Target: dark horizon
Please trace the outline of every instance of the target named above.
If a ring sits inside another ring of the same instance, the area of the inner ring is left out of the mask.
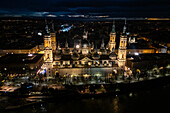
[[[53,0],[49,1],[45,0],[31,0],[27,1],[19,0],[12,1],[14,0],[5,0],[7,1],[2,0],[0,6],[0,15],[1,17],[6,16],[30,16],[41,17],[50,15],[51,16],[55,17],[61,15],[107,15],[111,17],[158,17],[169,18],[169,14],[170,2],[167,0],[148,0],[144,2],[143,0],[92,0],[94,1],[88,0],[76,0],[72,1],[66,0]]]

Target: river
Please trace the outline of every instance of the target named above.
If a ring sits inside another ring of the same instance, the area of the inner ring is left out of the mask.
[[[155,87],[154,89],[146,90],[124,94],[113,96],[95,97],[76,99],[70,99],[66,101],[61,101],[55,100],[48,102],[47,102],[40,104],[29,106],[20,109],[12,110],[1,110],[0,113],[169,113],[170,111],[169,107],[170,103],[170,85],[166,85],[168,86]]]

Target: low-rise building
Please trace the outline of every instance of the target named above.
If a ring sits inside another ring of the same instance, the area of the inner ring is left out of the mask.
[[[170,54],[164,53],[156,53],[154,54],[144,54],[134,55],[128,56],[126,63],[126,68],[127,70],[131,70],[134,73],[136,73],[137,70],[140,70],[142,73],[142,71],[145,72],[152,69],[156,67],[164,67],[168,65],[169,63],[170,65]]]
[[[21,76],[21,75],[23,76],[36,75],[37,72],[41,67],[44,61],[44,55],[42,54],[7,54],[9,55],[2,56],[0,59],[0,70],[3,75],[14,75],[18,76],[17,75]]]

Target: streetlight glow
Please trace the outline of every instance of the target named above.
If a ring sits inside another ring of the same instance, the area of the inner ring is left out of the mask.
[[[76,45],[76,47],[78,50],[80,46],[78,45]]]

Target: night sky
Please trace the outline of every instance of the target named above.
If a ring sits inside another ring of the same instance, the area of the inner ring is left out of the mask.
[[[51,12],[56,15],[58,14],[62,14],[61,11],[64,14],[80,14],[84,13],[85,14],[89,13],[94,14],[103,14],[119,16],[139,16],[143,17],[147,16],[160,17],[169,17],[170,1],[168,0],[1,0],[0,3],[0,16],[6,15],[9,14],[18,14],[16,15],[24,14],[37,15],[41,16],[47,13],[51,13]]]

